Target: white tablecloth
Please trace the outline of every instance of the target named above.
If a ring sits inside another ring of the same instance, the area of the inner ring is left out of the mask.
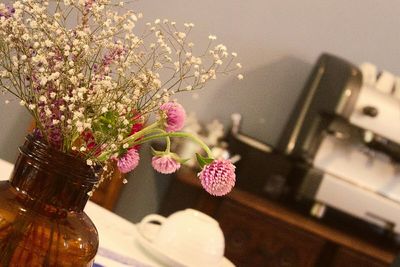
[[[92,220],[96,226],[99,234],[99,240],[100,242],[98,254],[96,257],[95,262],[98,266],[111,267],[142,266],[162,266],[162,265],[150,257],[140,246],[135,240],[137,233],[136,225],[113,213],[101,207],[94,203],[89,201],[85,209],[85,211]],[[4,180],[8,179],[14,166],[10,163],[0,159],[0,180]]]

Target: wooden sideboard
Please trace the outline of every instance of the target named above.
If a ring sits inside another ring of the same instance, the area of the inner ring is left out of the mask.
[[[324,224],[291,208],[241,190],[235,189],[225,197],[220,198],[210,196],[202,190],[193,170],[183,168],[174,176],[162,206],[160,213],[166,216],[177,210],[191,207],[202,211],[212,216],[218,220],[225,236],[226,244],[225,255],[238,266],[299,267],[379,267],[390,266],[394,259],[399,246],[379,243],[373,240],[355,235],[352,231],[340,230],[340,227],[330,226]]]
[[[119,172],[115,165],[113,168],[109,168],[111,173],[108,179],[104,180],[96,190],[90,200],[103,207],[111,211],[113,211],[116,204],[119,198],[122,188],[125,175]]]

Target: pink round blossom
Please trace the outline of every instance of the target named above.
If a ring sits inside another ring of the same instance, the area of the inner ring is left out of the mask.
[[[159,108],[166,114],[166,130],[167,132],[171,132],[178,131],[182,129],[184,125],[186,117],[186,113],[183,107],[178,103],[173,102],[169,102],[164,104]]]
[[[118,168],[121,173],[127,173],[131,171],[137,167],[138,166],[140,157],[139,156],[138,150],[134,148],[132,148],[128,150],[126,154],[125,154],[119,158],[118,157],[117,166]]]
[[[235,166],[228,160],[214,160],[211,164],[204,166],[203,170],[199,174],[199,178],[202,186],[209,194],[217,196],[221,196],[225,195],[231,191],[235,184],[236,180],[235,170]]]
[[[165,174],[169,174],[173,173],[178,170],[181,166],[179,162],[176,161],[176,160],[169,156],[154,156],[152,159],[152,165],[155,170],[161,173]]]

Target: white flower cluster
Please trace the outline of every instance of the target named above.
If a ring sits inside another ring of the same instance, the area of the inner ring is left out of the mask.
[[[201,56],[195,55],[192,49],[194,45],[189,39],[190,32],[195,25],[185,22],[183,30],[179,30],[174,21],[156,19],[153,23],[146,23],[146,30],[138,35],[134,31],[136,23],[142,18],[142,14],[131,11],[121,12],[124,2],[114,3],[109,0],[20,0],[9,6],[0,3],[0,88],[16,96],[35,118],[39,132],[48,142],[66,153],[72,150],[85,152],[90,163],[95,160],[97,151],[122,146],[121,141],[132,133],[132,127],[136,124],[142,124],[147,116],[156,110],[178,92],[200,89],[210,80],[216,79],[218,75],[230,73],[241,68],[241,64],[235,62],[236,53],[230,53],[223,44],[214,44],[217,37],[209,35],[209,45]],[[242,75],[238,74],[237,78],[242,79]]]

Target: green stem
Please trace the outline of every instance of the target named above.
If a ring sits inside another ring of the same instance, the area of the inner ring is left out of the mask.
[[[157,122],[154,123],[146,127],[130,136],[126,138],[121,141],[122,144],[128,143],[131,147],[134,143],[134,141],[142,136],[143,136],[150,133],[156,129],[158,130],[160,130],[156,128],[159,127],[159,123]],[[101,161],[105,161],[111,154],[115,152],[114,150],[113,150],[104,151],[104,152],[98,156],[98,160]]]
[[[130,136],[122,140],[121,143],[123,144],[127,143],[131,145],[132,143],[130,142],[134,141],[133,142],[138,138],[147,134],[154,130],[155,128],[159,127],[159,123],[157,122],[154,123],[146,127]]]
[[[164,150],[168,153],[170,153],[171,143],[170,137],[168,135],[166,138],[166,150]]]
[[[136,145],[140,144],[156,139],[167,137],[172,137],[187,138],[193,141],[199,145],[203,148],[209,158],[213,158],[212,152],[211,151],[207,145],[199,138],[189,133],[183,132],[173,132],[171,133],[167,133],[152,135],[139,140],[133,143],[132,145]]]
[[[165,137],[166,143],[166,147],[165,152],[170,153],[171,143],[170,136],[168,135],[166,136]],[[155,129],[154,132],[161,132],[162,134],[166,134],[168,133],[164,130],[160,129]]]

